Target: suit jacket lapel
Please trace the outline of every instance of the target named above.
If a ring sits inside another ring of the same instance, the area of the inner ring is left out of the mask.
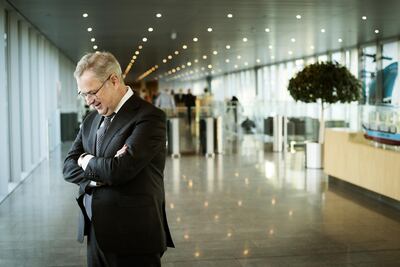
[[[98,114],[96,114],[95,118],[94,118],[92,123],[91,126],[90,134],[88,140],[88,147],[92,150],[88,152],[93,155],[97,155],[98,152],[96,150],[96,141],[97,131],[99,127],[101,122],[102,116]]]
[[[96,154],[99,156],[100,155],[104,155],[104,150],[105,152],[114,135],[119,132],[120,129],[129,122],[133,118],[135,109],[139,108],[140,104],[140,101],[135,94],[129,98],[124,104],[115,116],[110,125],[105,135],[104,140],[100,149],[100,153]]]

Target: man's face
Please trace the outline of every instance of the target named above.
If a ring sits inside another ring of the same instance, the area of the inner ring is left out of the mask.
[[[119,104],[115,102],[117,101],[115,92],[117,87],[115,75],[111,75],[105,80],[99,80],[92,71],[85,71],[77,80],[78,87],[80,91],[83,95],[87,94],[85,98],[86,103],[96,109],[99,114],[103,116],[108,116],[112,114],[117,104]]]

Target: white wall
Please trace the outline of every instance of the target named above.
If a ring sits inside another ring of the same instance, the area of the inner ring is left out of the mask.
[[[0,201],[20,182],[30,174],[49,154],[55,148],[60,145],[60,111],[78,112],[78,102],[76,96],[75,82],[72,74],[74,70],[74,63],[66,57],[19,14],[13,10],[8,10],[0,3],[0,36],[4,36],[4,41],[0,43],[0,146],[3,151],[0,155]]]

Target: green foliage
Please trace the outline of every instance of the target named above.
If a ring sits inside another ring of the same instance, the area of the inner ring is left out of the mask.
[[[319,62],[307,66],[301,71],[296,74],[294,78],[290,79],[288,89],[291,95],[296,101],[300,101],[308,103],[317,102],[318,98],[323,103],[350,102],[359,100],[361,93],[361,83],[356,77],[349,72],[347,68],[336,63],[330,62]]]

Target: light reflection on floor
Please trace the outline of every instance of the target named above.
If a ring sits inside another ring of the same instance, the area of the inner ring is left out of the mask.
[[[400,239],[394,238],[392,234],[397,234],[400,238],[400,222],[389,219],[385,215],[370,209],[367,203],[360,204],[339,196],[328,188],[328,179],[321,170],[304,168],[304,152],[288,153],[264,152],[264,145],[252,136],[245,136],[238,142],[227,142],[226,154],[208,158],[200,156],[183,157],[179,159],[168,159],[165,182],[168,206],[168,216],[177,247],[168,251],[163,260],[167,266],[326,266],[330,264],[340,266],[359,266],[381,264],[382,259],[386,259],[388,265],[400,263]],[[364,222],[365,232],[357,231],[352,239],[346,240],[345,236],[355,231],[361,218],[366,216],[374,220]],[[390,234],[386,231],[375,234],[375,220],[394,231]],[[377,241],[384,243],[384,249],[374,250]],[[350,212],[345,214],[341,211],[344,207]],[[398,211],[388,210],[398,216]],[[390,250],[390,259],[385,257]],[[342,224],[338,230],[337,223]]]
[[[240,141],[230,140],[225,143],[225,154],[209,158],[197,155],[185,155],[178,159],[168,157],[165,172],[166,206],[170,227],[177,247],[166,252],[162,260],[165,267],[176,266],[309,266],[400,266],[400,216],[399,212],[373,201],[367,200],[354,193],[330,187],[327,179],[321,170],[304,169],[304,152],[288,153],[275,153],[264,150],[265,146],[252,136],[245,136]],[[77,210],[74,199],[76,187],[63,181],[61,173],[62,162],[69,145],[64,145],[62,150],[53,153],[50,161],[44,163],[7,199],[0,206],[0,266],[85,266],[85,247],[75,242]]]

